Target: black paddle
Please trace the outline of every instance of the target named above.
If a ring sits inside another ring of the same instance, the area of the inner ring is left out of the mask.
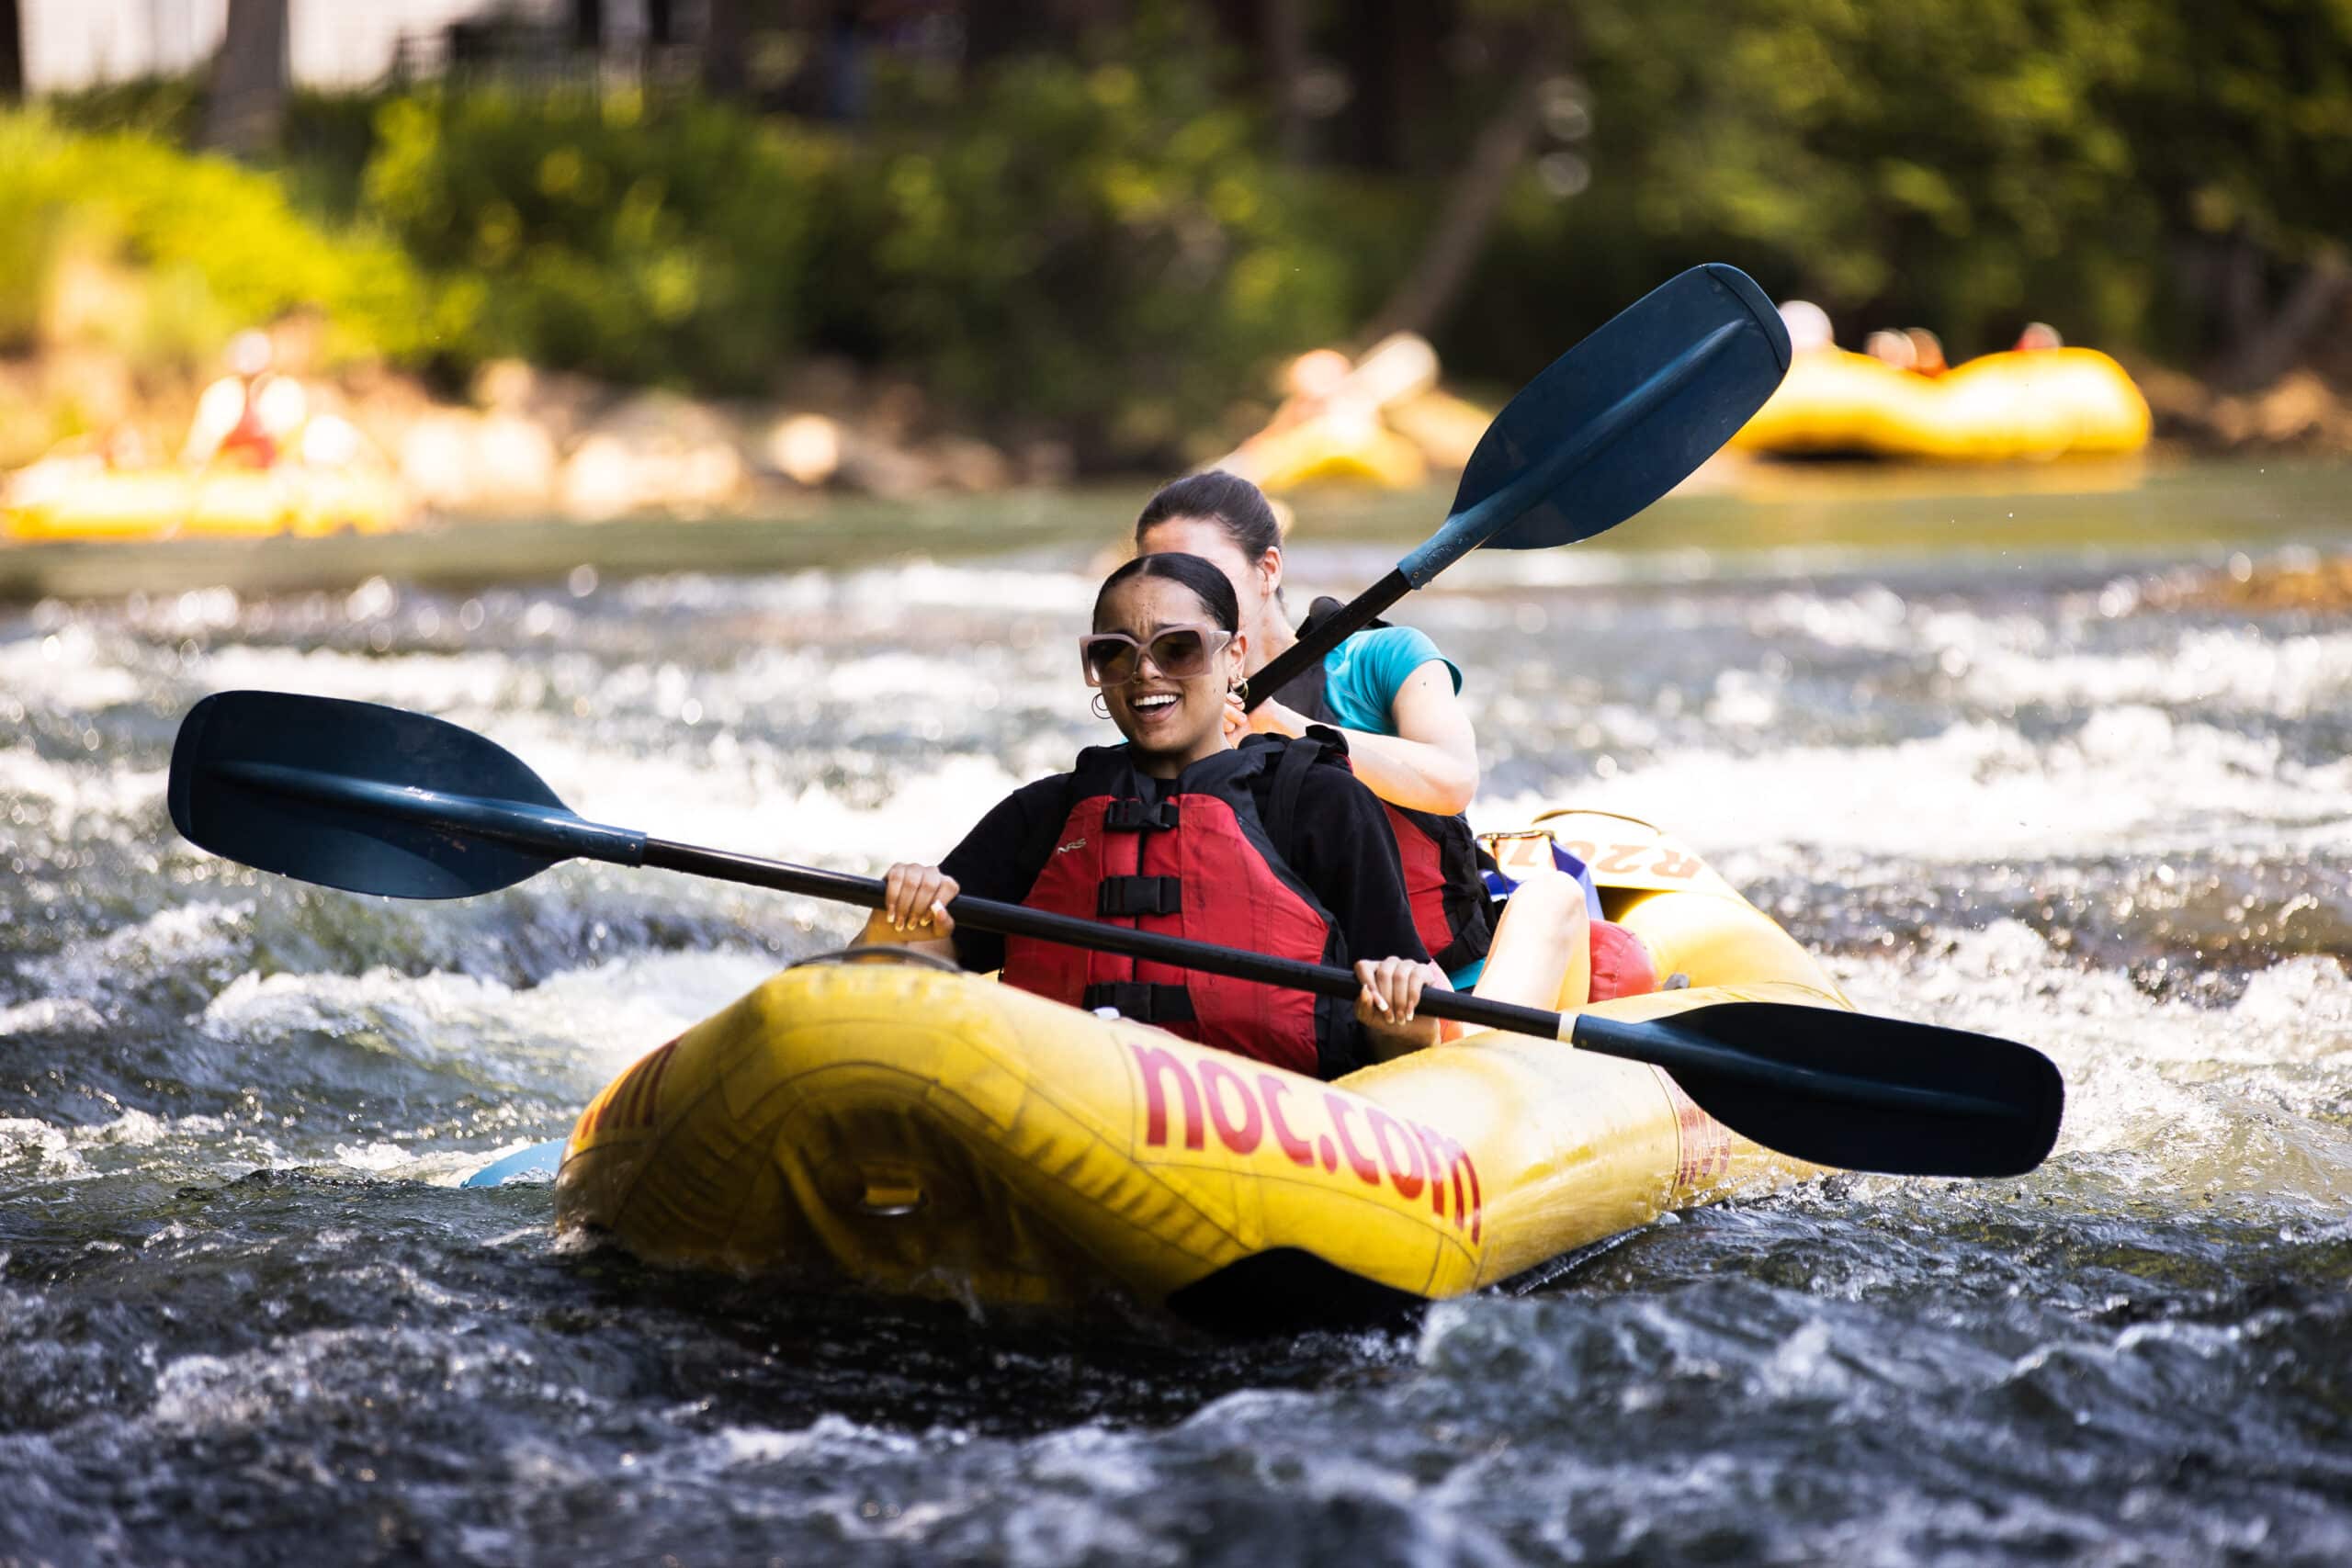
[[[680,844],[579,818],[520,761],[487,739],[441,720],[374,705],[280,694],[237,691],[204,698],[185,718],[172,757],[168,798],[173,823],[192,843],[245,864],[335,888],[413,898],[457,897],[499,890],[572,857],[658,867],[876,908],[884,899],[881,881]],[[1523,1034],[1564,1038],[1581,1048],[1662,1066],[1708,1112],[1763,1145],[1825,1165],[1899,1174],[2006,1177],[2033,1169],[2054,1145],[2063,1107],[2064,1084],[2052,1063],[2030,1048],[1988,1036],[1808,1006],[1751,1002],[1721,1004],[1645,1023],[1546,1011],[1434,990],[1419,1005],[1429,1015]],[[1351,972],[962,897],[948,906],[955,919],[985,931],[1023,935],[1351,999],[1361,988]]]
[[[1423,586],[1470,550],[1487,545],[1511,550],[1547,547],[1590,537],[1637,513],[1692,472],[1750,418],[1781,383],[1791,361],[1791,343],[1777,310],[1747,275],[1724,264],[1707,264],[1684,272],[1639,299],[1560,357],[1520,391],[1495,419],[1470,457],[1445,524],[1383,579],[1252,676],[1247,705],[1253,709],[1410,591]]]

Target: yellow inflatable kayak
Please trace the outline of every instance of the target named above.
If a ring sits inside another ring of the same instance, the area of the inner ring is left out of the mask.
[[[1871,357],[1829,348],[1797,355],[1779,389],[1731,442],[1735,448],[1767,454],[1848,454],[1911,458],[1996,460],[2130,453],[2145,446],[2152,428],[2149,406],[2131,378],[2113,359],[2095,350],[2065,347],[1982,355],[1934,378],[1894,367]]]
[[[1815,1168],[1762,1149],[1706,1115],[1659,1068],[1577,1051],[1555,1040],[1484,1033],[1323,1083],[1121,1021],[1102,1019],[974,976],[901,962],[797,965],[634,1065],[592,1101],[570,1136],[557,1184],[558,1224],[606,1234],[639,1258],[670,1264],[785,1274],[804,1284],[995,1303],[1070,1308],[1114,1291],[1212,1325],[1255,1325],[1374,1313],[1477,1290],[1674,1209],[1798,1180]],[[1595,1012],[1642,1020],[1731,999],[1849,1006],[1819,964],[1690,851],[1646,824],[1615,815],[1565,811],[1539,825],[1594,868],[1608,915],[1643,936],[1665,974],[1687,974],[1690,987],[1596,1005]]]

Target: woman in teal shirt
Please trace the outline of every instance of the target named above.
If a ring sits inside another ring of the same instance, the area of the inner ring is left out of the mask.
[[[1589,911],[1582,886],[1564,874],[1539,874],[1519,886],[1498,925],[1492,921],[1464,812],[1476,792],[1479,777],[1475,732],[1458,698],[1462,672],[1416,627],[1376,626],[1345,638],[1321,663],[1234,721],[1257,730],[1295,736],[1317,722],[1343,731],[1356,774],[1390,809],[1423,942],[1458,987],[1474,984],[1479,996],[1544,1008],[1580,1006],[1588,999],[1590,974]],[[1211,471],[1173,481],[1155,495],[1138,518],[1135,537],[1139,553],[1183,552],[1205,558],[1223,569],[1237,591],[1251,674],[1298,642],[1282,599],[1283,564],[1278,521],[1257,487],[1227,472]]]

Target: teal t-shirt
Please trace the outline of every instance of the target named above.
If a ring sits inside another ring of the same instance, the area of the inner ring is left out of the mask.
[[[1443,657],[1429,636],[1415,627],[1396,626],[1353,634],[1325,658],[1325,699],[1340,728],[1382,735],[1398,734],[1392,708],[1395,696],[1406,681],[1425,664],[1434,660],[1444,664],[1457,694],[1463,686],[1460,668]],[[1467,990],[1484,971],[1484,956],[1449,976],[1449,981],[1457,990]]]
[[[1325,657],[1326,699],[1340,728],[1389,736],[1398,734],[1393,713],[1394,697],[1410,675],[1428,661],[1444,662],[1457,694],[1462,688],[1461,670],[1442,655],[1430,638],[1418,628],[1397,626],[1354,633]]]

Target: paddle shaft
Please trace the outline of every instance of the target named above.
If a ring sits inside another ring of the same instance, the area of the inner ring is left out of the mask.
[[[998,901],[960,895],[945,907],[956,922],[1003,935],[1023,936],[1351,1000],[1363,989],[1353,972],[1047,912]],[[1790,1087],[1793,1077],[1816,1076],[1781,1063],[1758,1063],[1743,1052],[1669,1035],[1650,1025],[1581,1014],[1569,1015],[1478,998],[1472,993],[1434,988],[1424,990],[1417,1009],[1421,1014],[1521,1035],[1568,1040],[1578,1048],[1661,1066]],[[882,880],[647,838],[641,864],[879,909],[887,897]],[[1845,1081],[1838,1086],[1841,1100],[1889,1109],[1950,1112],[1999,1112],[1995,1102],[1946,1090]],[[1790,1004],[1748,1004],[1786,1011],[1791,1028],[1801,1027],[1800,1013],[1821,1010]]]
[[[878,879],[690,845],[585,820],[565,809],[474,796],[277,764],[239,761],[216,764],[219,774],[249,788],[498,840],[555,860],[583,858],[628,866],[650,866],[876,909],[885,904],[886,885]],[[952,918],[980,930],[1046,941],[1353,1001],[1363,987],[1351,970],[1306,963],[961,895],[947,905]],[[1789,1087],[1808,1071],[1644,1023],[1558,1013],[1433,987],[1424,991],[1418,1010],[1429,1016],[1521,1035],[1563,1039],[1597,1053],[1737,1080]],[[1949,1090],[1842,1080],[1838,1091],[1845,1100],[1899,1110],[1975,1112],[2000,1110],[1995,1103]],[[1819,1010],[1782,1007],[1789,1014]]]
[[[1251,711],[1273,697],[1276,692],[1320,661],[1346,637],[1357,632],[1411,591],[1413,585],[1401,570],[1392,570],[1367,591],[1337,612],[1250,677],[1245,709]]]
[[[1351,971],[1334,966],[1310,964],[961,895],[946,905],[956,922],[1003,935],[1029,937],[1351,1000],[1363,988]],[[878,909],[885,903],[885,885],[880,879],[808,867],[650,838],[645,841],[643,864]],[[1464,992],[1425,990],[1419,1010],[1430,1015],[1519,1033],[1557,1036],[1563,1019],[1556,1013],[1482,999]]]

